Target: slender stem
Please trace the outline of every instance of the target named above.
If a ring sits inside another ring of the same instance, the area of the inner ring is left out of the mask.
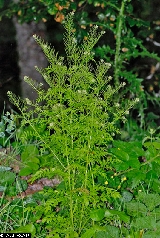
[[[149,160],[143,163],[142,163],[140,167],[144,166],[150,163],[160,156],[160,154],[157,155]],[[115,177],[117,177],[121,175],[131,171],[134,170],[135,170],[135,168],[131,168],[127,170],[116,174]]]
[[[82,225],[84,213],[85,203],[83,202],[81,210],[80,220],[79,225],[79,234],[80,234],[82,229]],[[87,159],[86,168],[84,182],[84,187],[86,190],[87,186],[88,172],[88,156],[87,154]]]
[[[72,197],[70,194],[70,215],[72,228],[72,232],[74,229],[74,225],[73,212],[73,204]]]
[[[143,163],[142,163],[141,167],[148,164],[153,161],[160,156],[160,153],[157,153],[159,154],[149,160]]]
[[[83,217],[84,207],[85,203],[83,201],[82,206],[81,213],[79,225],[79,232],[78,232],[80,236],[82,229],[82,225]]]
[[[121,69],[121,59],[120,54],[121,44],[122,30],[124,15],[124,11],[125,3],[124,3],[125,1],[123,0],[121,6],[118,19],[117,21],[116,34],[116,50],[114,64],[114,74],[115,86],[118,86],[119,84],[119,73]]]
[[[90,161],[90,157],[89,159],[90,154],[89,154],[92,144],[92,137],[90,134],[90,137],[88,139],[88,153],[86,157],[86,168],[84,182],[84,188],[87,189],[88,173],[88,171],[90,175],[91,173],[91,176],[93,188],[94,190],[94,177],[92,171],[92,163]],[[81,213],[81,217],[79,229],[79,233],[80,235],[81,231],[84,227],[85,222],[86,220],[84,221],[82,220],[84,215],[85,203],[83,203]],[[94,119],[93,121],[94,117],[94,109],[96,108],[96,104],[95,107],[92,112],[92,121],[91,125],[88,126],[90,127],[92,126],[93,131],[94,129]],[[94,221],[92,221],[93,226],[94,225]],[[90,133],[92,134],[91,131]],[[82,223],[83,221],[83,225]]]
[[[68,156],[67,157],[68,173],[68,182],[70,194],[70,203],[69,201],[70,207],[70,216],[72,228],[72,231],[74,231],[74,214],[73,201],[72,192],[74,189],[74,185],[75,173],[75,169],[72,173],[71,175],[71,173],[70,162]],[[71,147],[73,151],[73,135],[71,135]],[[71,111],[70,123],[72,126],[72,113]],[[68,148],[67,144],[67,140],[66,143],[66,149]]]

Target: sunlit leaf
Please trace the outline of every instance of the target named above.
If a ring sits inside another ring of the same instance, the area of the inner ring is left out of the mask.
[[[103,219],[105,215],[105,209],[95,209],[97,210],[93,210],[90,212],[90,216],[93,221],[99,221]]]
[[[18,228],[14,230],[10,231],[10,233],[14,233],[12,232],[17,233],[31,233],[34,238],[35,232],[36,234],[36,229],[34,225],[32,224],[27,224],[29,225],[21,226]]]
[[[80,237],[83,238],[92,238],[96,231],[97,230],[93,227],[89,229]]]
[[[29,167],[24,167],[26,168],[22,168],[19,173],[20,176],[26,176],[32,174],[33,170]]]

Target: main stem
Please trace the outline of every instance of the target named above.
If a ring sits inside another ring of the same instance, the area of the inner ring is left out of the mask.
[[[121,6],[118,19],[117,21],[116,34],[116,50],[114,64],[114,74],[115,86],[118,86],[119,84],[119,74],[121,67],[121,59],[120,55],[121,43],[122,30],[124,14],[125,0],[123,0]]]

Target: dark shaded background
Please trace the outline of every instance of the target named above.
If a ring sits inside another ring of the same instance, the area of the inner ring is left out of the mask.
[[[21,88],[19,76],[18,57],[17,47],[16,40],[16,32],[13,23],[11,19],[3,18],[0,22],[0,112],[2,112],[4,108],[7,110],[11,109],[13,107],[8,100],[6,92],[9,90],[21,96]],[[144,44],[149,51],[157,53],[160,57],[160,0],[143,0],[141,1],[132,1],[135,15],[138,17],[152,22],[151,27],[146,34],[153,34],[153,41],[147,41],[147,36],[144,40],[144,32],[143,35]],[[142,59],[137,59],[132,62],[132,66],[136,67],[139,75],[138,76],[144,79],[144,86],[145,90],[149,93],[155,92],[158,98],[160,97],[159,93],[160,87],[160,68],[155,60],[146,58]],[[63,28],[61,24],[56,22],[52,19],[45,23],[47,31],[47,41],[51,43],[60,54],[64,53],[62,40],[63,38]],[[146,79],[148,75],[150,75],[152,68],[157,65],[157,67],[154,71],[154,75],[150,80]],[[108,40],[109,41],[104,43],[106,44],[113,41],[112,36],[114,35],[110,34]],[[140,32],[135,28],[135,35],[139,36]],[[155,107],[154,111],[155,109],[159,114],[159,109]],[[156,41],[159,45],[155,45]]]

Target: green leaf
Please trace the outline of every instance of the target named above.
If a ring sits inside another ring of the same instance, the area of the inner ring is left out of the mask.
[[[105,237],[110,238],[119,238],[120,236],[119,237],[120,233],[119,235],[119,229],[117,227],[108,225],[106,227],[107,236]]]
[[[160,237],[160,230],[156,231],[158,230],[153,230],[155,231],[146,231],[144,235],[143,234],[143,238],[156,238]],[[138,236],[138,238],[139,238],[139,237]]]
[[[145,216],[147,213],[147,209],[145,205],[139,202],[133,202],[135,201],[131,202],[130,202],[126,204],[126,208],[127,212],[128,215],[136,217],[137,216],[142,216],[140,215]]]
[[[148,27],[150,26],[150,22],[148,21],[144,21],[140,19],[137,19],[137,21],[136,25],[139,27],[143,26]]]
[[[129,155],[124,151],[120,148],[119,147],[117,148],[111,148],[109,151],[118,158],[122,160],[123,161],[129,161]]]
[[[26,163],[27,167],[28,167],[33,171],[37,171],[39,169],[39,165],[37,163],[31,162],[30,161]]]
[[[33,237],[34,237],[36,233],[36,229],[34,225],[32,224],[27,224],[29,225],[21,226],[18,228],[9,232],[10,233],[31,233]]]
[[[34,170],[29,167],[24,167],[26,168],[22,168],[19,173],[20,176],[26,176],[32,174],[33,171]]]
[[[128,167],[135,168],[139,169],[141,165],[138,159],[138,157],[144,155],[144,152],[142,148],[142,143],[136,142],[127,142],[119,141],[115,141],[114,140],[113,145],[117,147],[118,148],[111,148],[110,151],[112,153],[119,159],[123,161],[125,164],[116,163],[114,167],[115,167],[117,171],[120,171],[128,169]]]
[[[140,238],[141,236],[141,235],[140,231],[135,231],[137,232],[131,232],[133,233],[128,235],[124,238]],[[144,237],[144,236],[143,235],[143,237]]]
[[[26,166],[26,167],[20,170],[19,175],[21,176],[25,176],[30,174],[38,170],[39,169],[39,165],[38,165],[40,161],[39,160],[38,158],[34,157],[35,155],[34,156],[35,152],[37,155],[38,149],[36,148],[34,152],[31,155],[30,153],[30,157],[29,156],[27,160],[26,158],[28,157],[26,157],[28,152],[26,154],[26,150],[25,153],[23,155],[23,160]],[[32,156],[33,154],[33,157],[31,157]],[[33,148],[35,148],[34,146]]]
[[[151,210],[155,209],[156,206],[160,205],[160,195],[155,193],[156,194],[147,194],[143,192],[139,192],[138,196],[137,197],[139,200],[145,204],[149,211],[153,211]]]
[[[159,179],[153,179],[152,184],[152,188],[154,192],[157,192],[158,191],[160,187],[160,183]]]
[[[130,217],[127,215],[122,211],[111,210],[107,209],[105,212],[105,217],[110,217],[116,215],[118,216],[120,220],[126,222],[127,224],[130,220]]]
[[[97,233],[96,231],[95,238],[106,238],[107,234],[107,232],[105,231],[98,231]]]
[[[40,163],[39,159],[36,157],[32,157],[34,158],[30,158],[32,159],[28,162],[32,162],[38,164]]]
[[[123,191],[122,193],[122,197],[119,199],[122,200],[124,202],[130,202],[132,200],[133,196],[133,194],[127,191]]]
[[[130,158],[135,158],[135,159],[139,157],[140,156],[144,155],[144,150],[142,148],[142,143],[140,142],[133,142],[135,141],[130,142],[118,141],[114,141],[113,144],[116,147],[120,149],[118,150],[122,150],[124,151],[128,154]]]
[[[25,191],[27,189],[28,185],[26,180],[18,179],[17,178],[16,185],[16,190],[18,193],[21,192]]]
[[[102,220],[105,216],[105,209],[95,209],[97,210],[93,210],[90,212],[90,216],[93,221],[98,221]]]
[[[128,13],[132,13],[133,11],[133,5],[128,3],[126,5],[126,10]],[[128,2],[129,2],[129,1],[128,0]]]
[[[144,217],[140,217],[136,218],[136,219],[135,221],[131,223],[131,226],[135,227],[137,229],[156,229],[156,225],[155,218],[153,217],[146,216]]]
[[[152,211],[153,212],[149,214],[154,217],[157,221],[160,220],[160,207],[156,208]],[[159,224],[159,230],[160,228],[160,222]]]
[[[160,221],[156,222],[153,224],[153,226],[152,231],[149,231],[149,230],[144,234],[148,235],[152,235],[150,234],[154,233],[154,237],[153,235],[154,238],[160,237]],[[153,218],[155,218],[154,216]]]
[[[148,161],[149,160],[152,158],[157,157],[157,153],[158,153],[156,148],[151,144],[147,149],[145,152],[145,157]]]
[[[36,200],[33,196],[29,196],[27,197],[26,197],[25,201],[25,205],[28,207],[27,205],[29,205],[29,210],[30,208],[30,207],[38,205],[37,204],[38,199]],[[42,198],[42,196],[40,200],[39,198],[39,202]],[[37,192],[37,194],[38,194],[38,193]],[[27,208],[26,209],[27,211]]]
[[[148,148],[152,146],[153,147],[156,149],[160,149],[160,142],[154,141],[156,142],[146,142],[145,141],[144,146]]]
[[[24,163],[25,162],[29,160],[34,157],[36,157],[39,153],[38,149],[36,145],[29,145],[27,146],[26,146],[24,150],[21,154],[21,159]]]
[[[145,180],[146,176],[146,175],[143,171],[135,169],[135,170],[130,171],[127,173],[127,177],[131,180],[132,185],[131,188],[133,189],[138,186],[140,182]]]
[[[11,170],[11,167],[0,166],[0,173],[2,171],[6,171]]]
[[[80,237],[83,238],[89,238],[93,237],[94,233],[95,235],[96,229],[97,228],[93,227],[89,229]]]
[[[95,234],[96,238],[99,238],[103,236],[99,236],[102,234],[101,233],[105,232],[106,234],[105,230],[106,232],[106,228],[104,226],[100,226],[94,225],[94,226],[86,231],[81,237],[82,238],[86,238],[93,237]]]
[[[5,172],[0,171],[0,184],[5,185],[7,183],[8,184],[12,184],[15,180],[16,176],[13,172],[7,171],[3,171]]]
[[[141,165],[141,164],[138,159],[137,157],[135,158],[130,158],[129,163],[128,161],[128,165],[132,168],[139,169]]]
[[[129,167],[128,163],[121,161],[119,161],[114,164],[114,168],[115,168],[117,172],[124,171],[128,169]]]
[[[56,189],[59,190],[65,190],[66,188],[65,182],[63,181],[59,184],[58,185]]]
[[[0,186],[0,191],[4,192],[6,190],[6,186]]]
[[[138,20],[132,19],[134,18],[127,17],[127,20],[131,28],[132,27],[135,25],[136,25],[137,21]]]
[[[157,149],[160,149],[160,142],[152,142],[153,146]]]
[[[16,189],[15,186],[9,186],[8,188],[7,186],[6,194],[10,196],[14,196],[18,193],[16,193]]]

